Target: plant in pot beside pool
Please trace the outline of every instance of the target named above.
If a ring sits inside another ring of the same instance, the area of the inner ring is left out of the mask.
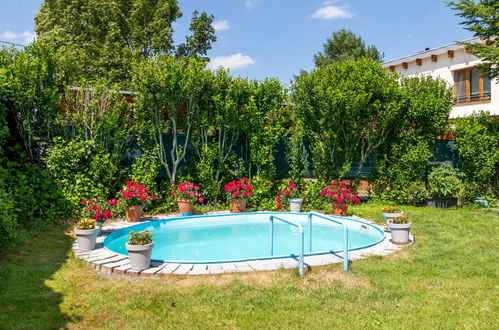
[[[386,223],[387,228],[388,229],[384,231],[389,231],[388,224],[388,220],[390,220],[390,219],[402,216],[405,213],[403,212],[402,212],[400,207],[396,206],[387,206],[382,209],[384,219]]]
[[[460,175],[457,170],[448,164],[445,164],[441,166],[434,168],[428,176],[428,183],[430,198],[427,202],[427,206],[441,208],[445,208],[457,206],[457,197],[462,190],[463,184],[460,178]]]
[[[139,232],[130,231],[130,237],[128,242],[126,243],[126,247],[130,261],[131,270],[136,271],[140,271],[149,268],[151,259],[152,250],[154,243],[152,237],[153,235],[147,230]]]
[[[246,211],[246,205],[248,197],[252,195],[252,191],[253,187],[249,183],[247,178],[243,177],[241,180],[234,180],[228,183],[224,187],[224,192],[226,192],[231,202],[231,213],[240,213]]]
[[[120,190],[123,199],[122,201],[125,205],[126,216],[129,221],[134,222],[139,222],[143,214],[143,210],[145,205],[152,200],[156,199],[155,196],[148,193],[148,189],[141,184],[136,182],[127,181],[124,189]]]
[[[91,218],[86,218],[88,219],[83,219],[77,222],[75,227],[74,232],[77,238],[77,242],[79,250],[93,250],[95,247],[97,237],[99,232],[99,228],[95,220]]]
[[[277,201],[277,209],[282,209],[284,204],[289,204],[290,212],[294,212],[296,213],[301,212],[303,201],[303,190],[304,186],[298,186],[293,182],[291,182],[283,188],[277,192],[276,203]]]
[[[396,217],[388,220],[388,225],[391,233],[392,239],[392,243],[396,244],[401,245],[407,244],[409,242],[409,238],[410,230],[412,226],[412,222],[410,221],[409,217],[402,215],[403,216]]]
[[[112,218],[112,214],[111,209],[118,204],[118,200],[115,198],[105,202],[97,202],[93,199],[85,200],[81,200],[83,218],[85,219],[92,218],[96,221],[100,232],[105,221]]]
[[[347,187],[346,182],[338,182],[334,181],[325,187],[320,191],[320,195],[325,198],[331,201],[332,207],[332,211],[333,215],[338,215],[343,216],[347,214],[348,205],[353,204],[359,204],[360,200],[358,196],[358,192],[353,192],[351,188]]]
[[[169,193],[173,196],[176,196],[180,214],[182,216],[188,216],[192,215],[193,206],[195,201],[203,204],[204,200],[199,191],[201,188],[188,181],[185,181],[178,185],[173,185],[174,190]]]

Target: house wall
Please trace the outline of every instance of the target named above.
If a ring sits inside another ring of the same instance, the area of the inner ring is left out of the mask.
[[[420,57],[412,56],[406,60],[402,60],[399,62],[389,62],[385,63],[385,68],[389,71],[389,65],[395,66],[395,71],[407,76],[414,76],[422,74],[429,74],[435,77],[439,77],[447,81],[452,88],[454,88],[454,81],[453,70],[468,68],[480,63],[479,59],[472,55],[467,53],[464,48],[453,49],[454,53],[454,57],[448,57],[447,52],[432,55],[437,55],[437,61],[433,62],[431,58],[432,52],[422,53]],[[482,101],[464,104],[455,104],[450,115],[450,119],[468,116],[475,112],[484,111],[489,111],[492,116],[499,116],[499,81],[495,79],[491,81],[491,99],[487,101]],[[421,65],[417,65],[416,58],[421,58]],[[403,61],[407,62],[407,69],[403,68],[402,63]]]

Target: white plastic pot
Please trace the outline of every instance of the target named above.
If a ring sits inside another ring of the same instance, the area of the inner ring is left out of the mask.
[[[392,238],[392,243],[399,245],[401,245],[408,244],[409,240],[410,231],[412,224],[412,222],[410,222],[406,224],[396,224],[388,223],[388,224]]]
[[[288,200],[289,202],[290,208],[290,212],[296,213],[300,213],[301,211],[302,206],[303,202],[303,198],[293,198]]]
[[[140,271],[146,269],[150,267],[150,263],[152,251],[154,245],[154,241],[152,243],[144,245],[133,245],[126,242],[126,247],[128,254],[130,260],[131,270],[136,271]]]
[[[93,229],[80,229],[74,228],[74,232],[77,237],[77,241],[79,250],[92,250],[95,248],[97,236],[100,231],[99,227],[97,227]]]

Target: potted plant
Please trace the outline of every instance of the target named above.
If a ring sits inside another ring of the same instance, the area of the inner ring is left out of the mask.
[[[388,220],[388,225],[391,233],[392,239],[392,243],[399,245],[403,245],[409,243],[409,236],[412,223],[407,216],[401,215],[403,216],[396,217]]]
[[[140,271],[146,269],[150,267],[150,263],[152,251],[154,244],[152,237],[153,235],[147,230],[139,232],[130,231],[130,236],[129,240],[126,244],[126,247],[130,261],[131,270],[136,271]]]
[[[80,201],[83,207],[82,213],[84,218],[93,218],[97,223],[99,230],[98,235],[102,229],[102,227],[106,220],[111,219],[112,215],[111,209],[118,204],[118,200],[115,198],[104,203],[99,203],[92,199],[86,200],[82,200]]]
[[[298,187],[295,183],[291,182],[283,188],[277,192],[276,203],[277,201],[277,209],[282,209],[284,204],[289,203],[290,211],[291,212],[299,213],[301,210],[303,202],[303,190],[304,186]]]
[[[98,237],[99,228],[94,219],[89,218],[87,219],[83,219],[77,222],[75,227],[74,232],[77,238],[78,248],[81,250],[94,250],[96,242],[97,235]]]
[[[125,206],[126,216],[129,221],[134,222],[139,222],[143,214],[143,211],[145,204],[157,198],[155,196],[148,193],[148,189],[141,184],[136,182],[127,181],[125,189],[120,190]]]
[[[224,187],[224,192],[226,192],[231,202],[231,213],[240,213],[246,211],[246,205],[248,197],[252,195],[252,191],[253,187],[248,183],[248,178],[244,177],[240,180],[234,180],[228,183]]]
[[[193,208],[194,202],[203,203],[204,200],[199,191],[200,187],[195,185],[189,181],[185,181],[178,185],[173,185],[174,190],[171,191],[170,194],[177,197],[177,202],[179,207],[180,215],[183,216],[191,216]]]
[[[445,208],[457,206],[457,197],[461,192],[463,184],[460,178],[460,176],[456,169],[447,164],[443,164],[442,166],[434,168],[428,176],[428,180],[429,194],[431,198],[427,202],[427,206],[441,208]]]
[[[327,185],[320,191],[320,195],[325,198],[331,201],[332,207],[332,211],[333,215],[338,215],[343,216],[347,214],[348,205],[353,204],[359,204],[360,200],[358,196],[358,192],[352,192],[352,188],[348,188],[345,182],[339,182],[333,181],[330,185]]]
[[[394,218],[402,216],[405,213],[401,211],[400,207],[396,206],[387,206],[382,209],[383,213],[383,216],[385,220],[387,228],[388,229],[384,231],[389,231],[388,224],[388,220]]]

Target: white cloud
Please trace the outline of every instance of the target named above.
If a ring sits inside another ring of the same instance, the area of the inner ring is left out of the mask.
[[[23,44],[28,44],[32,42],[35,38],[36,34],[30,31],[25,31],[20,33],[16,33],[8,29],[8,30],[3,31],[1,35],[4,39],[13,40],[22,40]]]
[[[222,56],[211,58],[209,63],[207,65],[207,69],[215,69],[221,66],[227,69],[233,70],[242,68],[247,66],[257,64],[250,56],[244,55],[240,53],[230,55],[226,56]]]
[[[312,18],[319,19],[324,19],[329,20],[327,19],[342,18],[351,18],[355,15],[354,14],[346,9],[341,7],[329,5],[326,6],[318,9],[311,15]]]
[[[245,3],[245,7],[249,10],[251,10],[255,8],[257,4],[257,0],[246,0]]]
[[[212,26],[217,32],[220,31],[228,30],[230,27],[229,22],[226,20],[220,20],[213,23]]]

